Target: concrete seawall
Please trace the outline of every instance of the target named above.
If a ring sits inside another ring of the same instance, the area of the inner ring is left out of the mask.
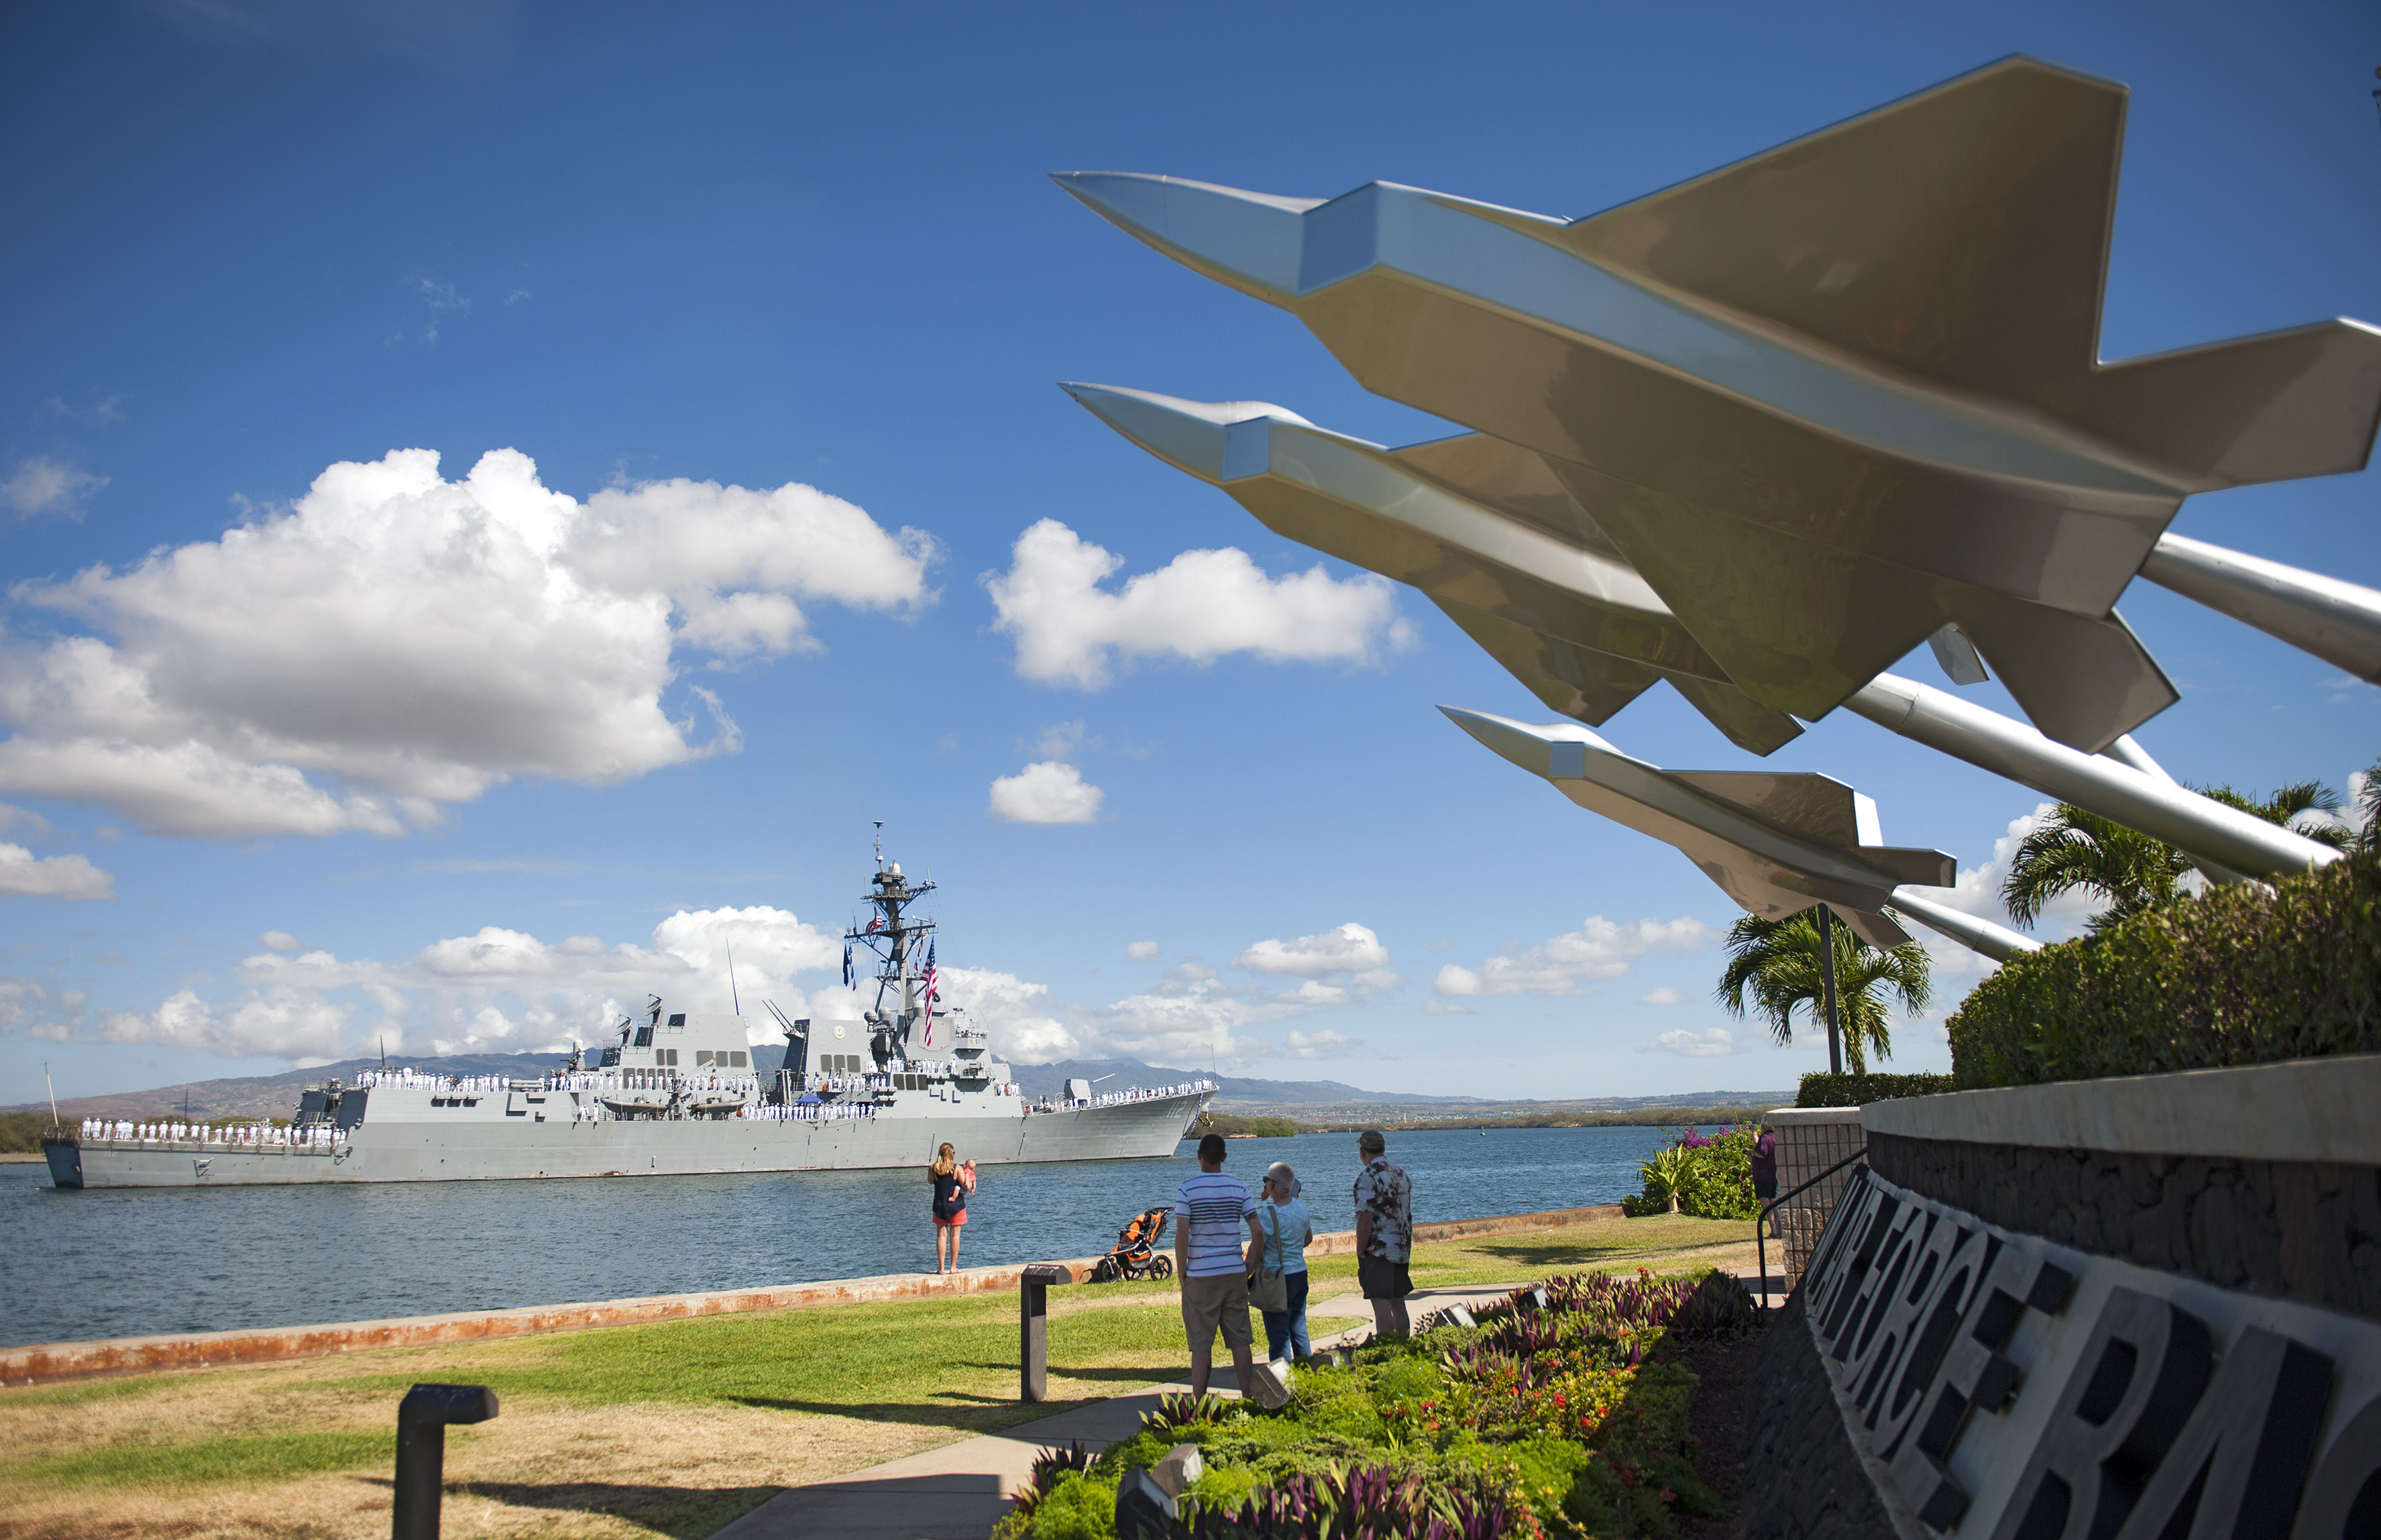
[[[146,1337],[0,1349],[0,1386],[30,1386],[106,1375],[228,1366],[397,1347],[412,1347],[698,1318],[709,1315],[943,1298],[1017,1289],[1023,1265],[971,1268],[951,1275],[901,1274],[780,1286],[315,1326]],[[1420,1224],[1414,1233],[1417,1243],[1537,1230],[1621,1216],[1618,1204]],[[1354,1232],[1320,1234],[1307,1250],[1310,1256],[1343,1255],[1354,1252]],[[1062,1261],[1082,1283],[1098,1258]]]

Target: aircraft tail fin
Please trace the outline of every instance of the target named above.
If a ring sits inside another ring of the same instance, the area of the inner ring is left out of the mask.
[[[1979,589],[1964,589],[1952,605],[1958,622],[2035,726],[2049,739],[2094,754],[2175,703],[2180,693],[2119,615],[2113,611],[2105,618],[2089,617]]]
[[[1434,597],[1432,601],[1479,645],[1552,710],[1592,726],[1599,726],[1664,676],[1651,666],[1595,651],[1472,607]]]
[[[2094,360],[2127,96],[2123,86],[2018,56],[1642,199],[1577,221],[1555,238],[1584,257],[1796,331],[1847,352],[1952,387],[2033,401],[2045,385],[2088,374]]]
[[[1858,935],[1872,945],[1888,950],[1911,943],[1914,938],[1888,916],[1879,911],[1852,910],[1830,903],[1827,907]]]
[[[2381,419],[2381,330],[2350,319],[2336,321],[2106,365],[2078,384],[2070,399],[2045,403],[2054,413],[2115,444],[2199,479],[2204,489],[2358,471],[2367,464]]]

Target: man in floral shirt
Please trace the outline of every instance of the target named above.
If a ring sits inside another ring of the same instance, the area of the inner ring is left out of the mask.
[[[1359,1136],[1361,1169],[1353,1189],[1360,1282],[1363,1297],[1373,1304],[1377,1338],[1402,1338],[1410,1332],[1405,1299],[1411,1291],[1409,1269],[1412,1234],[1410,1181],[1404,1171],[1386,1161],[1386,1140],[1380,1130],[1367,1130]]]

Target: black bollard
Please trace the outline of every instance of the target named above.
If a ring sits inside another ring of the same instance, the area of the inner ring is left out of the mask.
[[[1030,1265],[1020,1273],[1020,1399],[1035,1403],[1046,1399],[1046,1289],[1053,1284],[1066,1285],[1075,1281],[1070,1268],[1055,1265]]]
[[[394,1540],[439,1540],[445,1426],[451,1424],[475,1424],[494,1418],[498,1412],[497,1397],[484,1386],[419,1384],[412,1386],[398,1407],[393,1528]]]

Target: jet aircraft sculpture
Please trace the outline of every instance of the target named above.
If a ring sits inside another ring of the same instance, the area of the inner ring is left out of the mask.
[[[1831,777],[1809,773],[1667,771],[1622,753],[1596,735],[1570,723],[1531,726],[1489,714],[1441,707],[1450,719],[1499,755],[1545,779],[1581,806],[1676,847],[1746,911],[1778,920],[1822,903],[1873,945],[1891,948],[1911,939],[1886,911],[1890,908],[1998,960],[2039,947],[2032,939],[1909,892],[1911,886],[1950,887],[1958,875],[1953,859],[1940,850],[1885,847],[1873,801]]]
[[[2176,699],[2173,687],[2113,608],[2185,497],[2197,491],[2360,470],[2381,418],[2381,331],[2344,319],[2109,365],[2098,362],[2098,330],[2126,95],[2122,86],[2015,58],[1627,205],[1570,222],[1382,182],[1328,201],[1278,197],[1157,177],[1081,172],[1056,179],[1117,226],[1204,275],[1296,313],[1367,388],[1533,451],[1726,678],[1754,703],[1813,721],[1844,702],[1921,641],[1956,623],[2048,738],[2089,752],[2102,750]]]
[[[1733,742],[1764,755],[1802,731],[1793,718],[1746,698],[1531,454],[1481,434],[1393,450],[1320,429],[1288,409],[1261,402],[1203,403],[1122,388],[1068,383],[1062,388],[1117,432],[1159,458],[1223,489],[1276,533],[1420,589],[1551,708],[1596,726],[1665,678]]]
[[[1738,691],[1600,532],[1593,515],[1544,475],[1540,458],[1490,435],[1471,434],[1391,450],[1322,430],[1288,409],[1257,402],[1203,403],[1113,387],[1075,385],[1064,388],[1109,425],[1154,456],[1221,487],[1278,533],[1421,589],[1553,710],[1598,726],[1658,678],[1666,678],[1740,746],[1764,755],[1799,732],[1795,723]],[[2338,858],[2328,848],[2173,783],[2126,737],[2094,756],[2053,741],[2032,727],[1923,684],[1881,672],[1845,701],[1846,709],[1897,733],[2178,846],[2220,880],[2302,870]],[[2287,584],[2279,577],[2250,597],[2280,608],[2292,624],[2320,619],[2344,639],[2338,617],[2354,612],[2347,597],[2319,611],[2285,604]],[[1977,682],[1984,672],[1956,627],[1930,638],[1955,682]]]

